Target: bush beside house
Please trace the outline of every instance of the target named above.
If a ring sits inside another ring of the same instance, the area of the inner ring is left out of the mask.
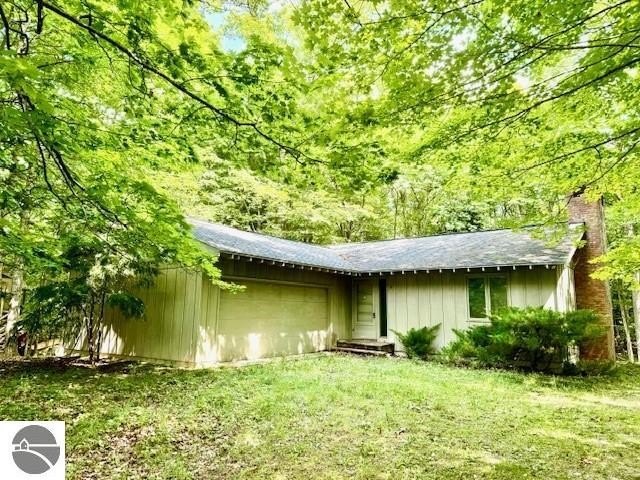
[[[457,339],[442,350],[443,361],[459,364],[468,364],[487,367],[515,368],[534,371],[560,373],[574,373],[593,368],[577,361],[578,346],[603,335],[603,328],[596,314],[589,310],[580,310],[564,313],[537,307],[524,309],[511,307],[502,310],[489,318],[489,324],[478,325],[464,331],[455,331]],[[603,370],[600,365],[597,370]]]
[[[427,360],[429,356],[435,353],[435,347],[434,343],[441,325],[438,324],[430,327],[414,328],[409,329],[405,334],[395,331],[393,331],[403,346],[406,354],[409,358],[418,358],[423,360]]]

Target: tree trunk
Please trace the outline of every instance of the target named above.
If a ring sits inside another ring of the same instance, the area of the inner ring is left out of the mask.
[[[5,348],[7,346],[11,332],[20,318],[23,286],[23,278],[22,271],[18,268],[13,273],[11,289],[12,295],[9,304],[5,334]]]
[[[11,289],[11,298],[10,300],[5,333],[5,349],[10,337],[11,332],[20,318],[24,287],[23,262],[18,259],[13,267]],[[20,222],[22,227],[24,228],[28,227],[29,222],[28,217],[28,213],[23,211],[20,216]]]
[[[95,348],[96,340],[95,336],[94,313],[94,305],[93,294],[90,297],[90,304],[88,316],[87,321],[87,345],[90,363],[92,366],[95,365]]]
[[[628,320],[628,312],[626,303],[621,293],[622,285],[618,285],[617,291],[618,303],[620,310],[623,327],[625,338],[628,357],[630,362],[633,363],[634,361],[634,353],[633,344],[629,327]]]
[[[100,361],[100,356],[101,348],[103,337],[103,329],[104,315],[106,299],[106,288],[103,284],[102,291],[100,297],[100,304],[99,315],[97,325],[98,334],[97,338],[96,355],[96,360]]]
[[[93,332],[93,323],[91,317],[87,317],[87,346],[89,358],[90,363],[93,365],[94,361],[94,346],[95,342]]]
[[[636,347],[637,361],[640,362],[640,291],[638,285],[640,285],[640,272],[636,272],[635,277],[636,283],[633,287],[632,295],[633,303],[634,320],[635,328]]]
[[[393,239],[397,238],[397,233],[398,213],[398,196],[394,190],[394,212],[393,233]]]

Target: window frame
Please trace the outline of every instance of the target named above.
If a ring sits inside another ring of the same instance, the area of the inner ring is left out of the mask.
[[[504,278],[506,282],[507,306],[511,305],[510,277],[508,274],[501,272],[496,272],[494,273],[483,273],[467,275],[466,278],[466,293],[467,315],[468,321],[473,322],[487,322],[492,309],[491,300],[491,285],[490,278]],[[483,279],[484,283],[485,307],[485,317],[471,317],[471,310],[469,288],[470,280],[478,278]]]

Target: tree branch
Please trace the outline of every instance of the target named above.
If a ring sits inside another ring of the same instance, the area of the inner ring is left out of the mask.
[[[40,34],[42,33],[44,17],[43,19],[43,4],[42,0],[37,0],[37,16],[36,31],[35,29],[36,34]]]
[[[34,139],[35,139],[43,170],[44,180],[47,186],[47,188],[58,200],[61,204],[64,210],[69,210],[65,201],[55,190],[48,177],[48,170],[47,163],[45,155],[41,141],[38,135],[34,133]]]
[[[465,10],[470,7],[483,3],[486,0],[473,0],[468,3],[445,10],[435,10],[423,9],[418,12],[404,15],[388,16],[390,17],[384,18],[380,17],[380,20],[360,23],[363,26],[370,26],[393,22],[400,20],[405,20],[413,18],[417,18],[428,15],[444,15]]]
[[[116,40],[88,25],[82,22],[67,12],[49,2],[43,1],[42,3],[43,7],[70,22],[83,30],[88,32],[93,36],[101,39],[126,56],[134,63],[144,70],[153,73],[193,100],[202,105],[226,121],[236,126],[249,128],[254,131],[257,135],[281,149],[298,161],[302,157],[313,162],[322,163],[321,160],[312,158],[300,151],[276,139],[272,136],[264,131],[256,122],[248,121],[244,121],[236,118],[224,110],[214,105],[206,99],[187,88],[182,84],[163,72],[157,67],[128,48]]]
[[[2,21],[3,27],[5,31],[5,45],[7,50],[11,50],[11,46],[10,31],[11,31],[9,23],[3,8],[2,9],[2,5],[0,5],[0,18]]]
[[[586,82],[580,84],[556,94],[545,97],[531,104],[515,113],[510,114],[504,117],[481,124],[468,129],[460,134],[454,137],[449,144],[453,144],[463,138],[476,132],[487,128],[505,123],[512,123],[527,115],[534,110],[545,104],[571,95],[583,89],[595,84],[616,73],[632,66],[640,62],[640,57],[635,57],[608,70]]]
[[[613,5],[610,5],[580,19],[558,31],[550,34],[538,40],[531,45],[511,35],[506,38],[524,47],[515,52],[514,56],[503,63],[479,74],[472,79],[462,83],[455,88],[441,93],[425,101],[421,100],[408,105],[397,108],[385,116],[392,116],[406,111],[413,110],[432,104],[437,100],[450,101],[486,87],[486,85],[495,85],[500,82],[544,59],[552,49],[544,46],[551,40],[578,28],[586,23],[626,4],[632,0],[623,0]],[[639,37],[635,36],[628,43],[611,43],[606,45],[612,48],[618,48],[614,53],[587,65],[577,67],[573,70],[581,73],[588,68],[616,55],[628,47],[633,49],[636,45],[631,43]],[[501,74],[494,78],[486,78],[491,74],[502,71],[508,65],[524,57],[533,50],[541,50],[543,53],[537,55],[516,68]],[[514,91],[476,99],[476,102],[500,98],[518,92]],[[494,35],[497,33],[478,17],[471,12],[468,14]],[[530,88],[543,85],[564,74],[557,74],[538,83]],[[470,89],[466,87],[480,83],[484,83]],[[572,77],[564,78],[563,82]],[[631,33],[634,31],[628,31],[624,33]],[[595,47],[606,46],[602,44]],[[471,2],[468,6],[475,4]]]
[[[511,173],[516,175],[516,177],[524,173],[539,167],[552,163],[563,160],[583,152],[593,149],[599,149],[597,148],[611,143],[633,134],[640,132],[640,126],[639,126],[612,137],[608,137],[602,141],[568,152],[562,154],[546,160],[541,161],[514,171]]]
[[[586,184],[585,188],[594,184],[601,180],[607,175],[618,165],[623,162],[632,151],[637,147],[640,142],[640,139],[638,139],[633,142],[631,146],[627,149],[613,162],[597,177]]]

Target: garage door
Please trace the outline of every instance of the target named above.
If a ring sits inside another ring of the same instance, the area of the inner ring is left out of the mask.
[[[243,359],[254,359],[284,355],[290,355],[321,351],[326,349],[328,317],[328,294],[325,288],[247,281],[238,283],[246,286],[245,290],[239,293],[222,292],[218,324],[218,357],[222,362]]]

